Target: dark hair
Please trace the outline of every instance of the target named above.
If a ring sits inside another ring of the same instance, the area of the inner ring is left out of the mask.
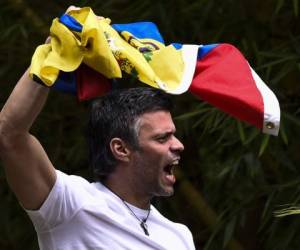
[[[122,90],[115,90],[104,96],[98,99],[93,100],[91,105],[87,130],[87,136],[89,151],[90,164],[96,178],[101,180],[105,179],[108,175],[114,171],[117,163],[117,159],[115,159],[110,149],[110,142],[112,138],[117,137],[123,140],[127,143],[131,145],[134,150],[138,148],[139,144],[138,143],[136,124],[137,120],[142,114],[153,111],[164,110],[171,111],[173,107],[171,100],[168,94],[158,89],[143,87],[145,88],[133,88]]]

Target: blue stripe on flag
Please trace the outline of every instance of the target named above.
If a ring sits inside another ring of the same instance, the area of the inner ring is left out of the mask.
[[[76,84],[76,77],[75,72],[63,72],[61,71],[57,79],[52,87],[52,88],[63,92],[70,93],[76,95],[77,91]]]
[[[137,23],[119,24],[113,24],[112,26],[117,32],[127,31],[129,32],[137,38],[140,39],[145,39],[143,38],[152,39],[158,41],[164,44],[164,41],[157,27],[154,23],[150,22],[135,22]]]
[[[220,44],[208,44],[210,45],[205,45],[199,46],[198,54],[197,58],[200,59],[201,59],[206,55],[212,50]]]
[[[82,26],[76,19],[69,15],[66,14],[62,15],[59,19],[59,21],[71,30],[73,31],[80,32],[82,31]]]
[[[159,32],[157,27],[154,23],[150,22],[135,22],[137,23],[121,24],[113,24],[112,26],[117,32],[127,31],[134,35],[136,37],[140,39],[146,38],[149,39],[153,39],[160,42],[164,44],[164,40]],[[82,26],[76,19],[69,15],[67,14],[63,14],[59,19],[59,21],[71,30],[73,31],[80,32],[82,31]]]
[[[174,43],[170,44],[174,46],[172,47],[176,47],[174,48],[178,50],[182,48],[182,44],[180,43]]]

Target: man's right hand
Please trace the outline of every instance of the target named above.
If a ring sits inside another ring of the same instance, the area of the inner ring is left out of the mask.
[[[8,183],[22,205],[27,209],[38,209],[43,203],[54,185],[56,178],[56,174],[55,169],[49,159],[43,148],[36,138],[29,133],[30,128],[44,105],[46,101],[49,89],[33,81],[29,76],[28,69],[21,78],[14,89],[3,108],[0,114],[0,157],[3,163]],[[70,6],[66,12],[81,9],[78,7]]]

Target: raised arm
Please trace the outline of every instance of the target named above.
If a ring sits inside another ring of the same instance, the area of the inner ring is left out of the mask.
[[[55,182],[56,177],[55,170],[42,147],[36,138],[29,133],[30,128],[43,107],[48,95],[49,89],[36,83],[30,78],[27,70],[21,78],[14,89],[3,108],[0,114],[0,155],[5,171],[8,183],[22,205],[28,209],[38,209],[42,204],[46,198]]]

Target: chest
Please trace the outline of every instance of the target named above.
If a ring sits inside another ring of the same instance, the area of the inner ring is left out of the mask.
[[[77,246],[73,248],[88,249],[132,249],[139,249],[151,250],[156,249],[163,250],[176,249],[180,250],[191,249],[189,246],[188,240],[184,232],[173,223],[169,223],[154,215],[150,214],[147,220],[147,228],[149,232],[149,236],[145,235],[144,230],[141,228],[140,223],[131,213],[126,210],[116,211],[109,209],[100,209],[93,207],[85,207],[80,211],[67,223],[56,229],[52,235],[59,244],[60,245],[68,245]],[[73,249],[66,246],[65,249]]]

